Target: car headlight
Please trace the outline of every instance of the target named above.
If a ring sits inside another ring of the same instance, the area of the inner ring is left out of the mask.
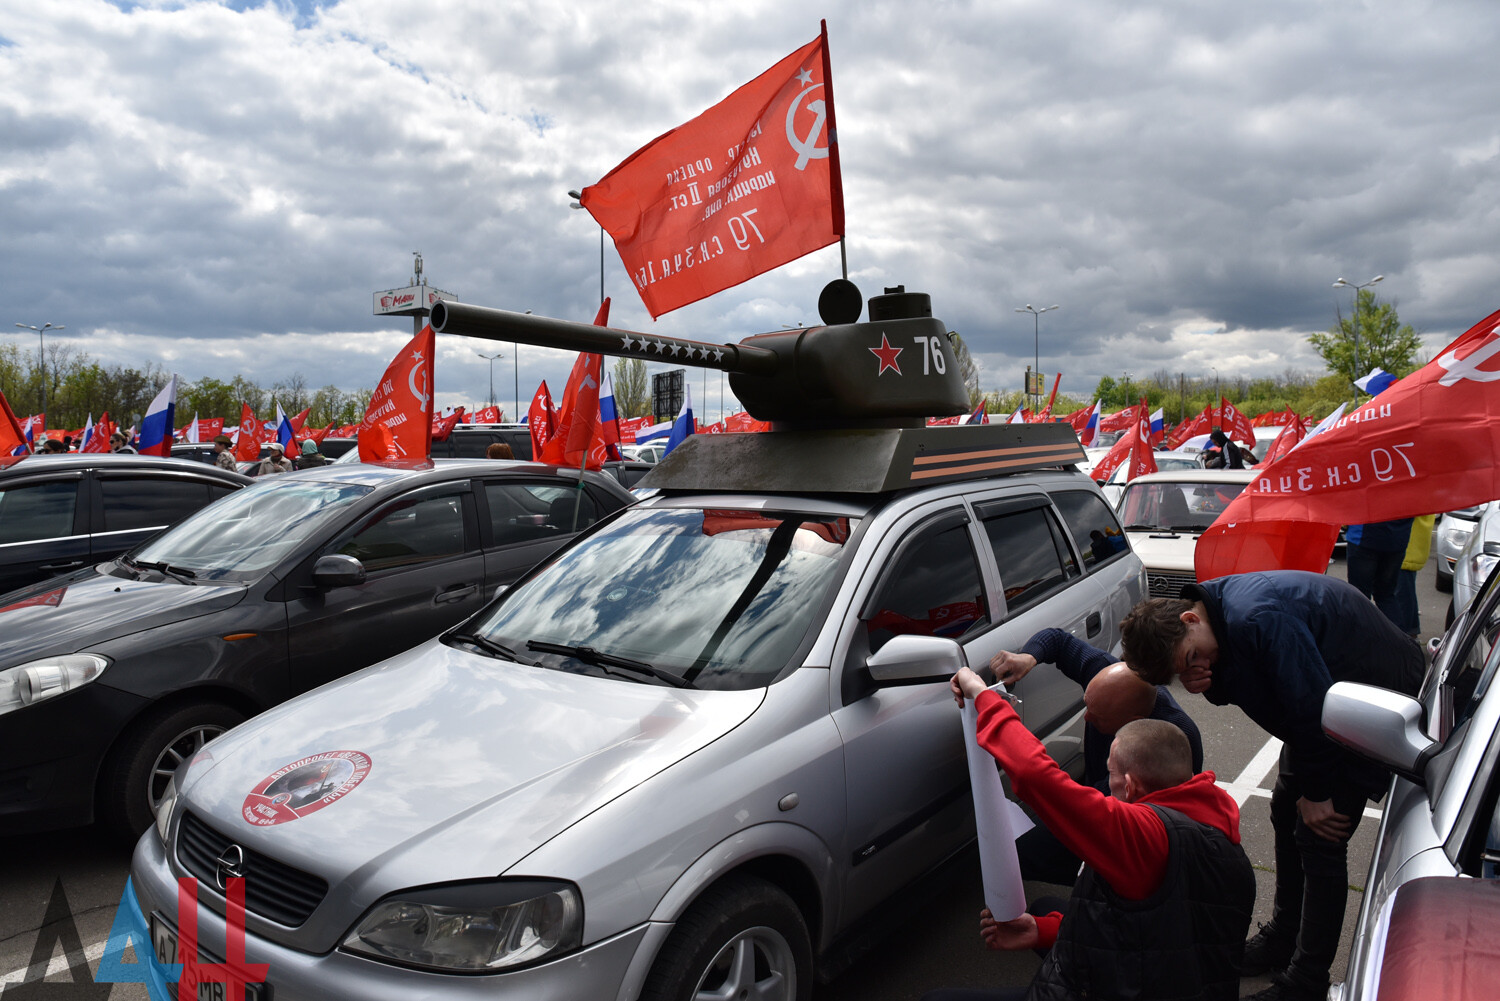
[[[1470,557],[1469,564],[1473,586],[1478,587],[1486,580],[1490,571],[1500,559],[1500,554],[1482,552],[1474,554]]]
[[[457,884],[402,892],[372,908],[341,944],[345,950],[393,963],[443,971],[493,972],[520,966],[571,951],[580,945],[583,925],[582,899],[575,885],[553,880],[489,880],[477,883]]]
[[[46,658],[0,671],[0,715],[76,688],[96,679],[110,662],[106,658],[92,654],[73,654]]]
[[[177,782],[175,773],[169,780],[156,809],[155,822],[156,829],[163,843],[167,843],[167,834],[171,813],[177,797]]]
[[[1464,524],[1460,526],[1447,529],[1445,533],[1445,543],[1448,548],[1456,550],[1462,548],[1472,534],[1474,527],[1470,524]]]

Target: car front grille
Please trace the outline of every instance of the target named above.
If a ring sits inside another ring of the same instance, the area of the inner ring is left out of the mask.
[[[319,904],[328,891],[328,883],[319,877],[292,867],[240,845],[243,855],[243,870],[246,882],[246,910],[282,925],[293,927],[301,925]],[[218,890],[218,860],[235,842],[213,829],[190,812],[185,812],[180,823],[177,844],[177,856],[182,865],[199,880]]]
[[[1147,568],[1149,595],[1153,597],[1175,598],[1180,597],[1183,587],[1196,582],[1195,575],[1191,573],[1162,571]]]

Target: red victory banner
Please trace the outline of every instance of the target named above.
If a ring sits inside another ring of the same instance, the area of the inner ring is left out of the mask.
[[[0,456],[22,455],[31,453],[31,448],[19,423],[4,396],[0,392]]]
[[[1478,323],[1427,364],[1262,470],[1201,537],[1195,552],[1195,573],[1201,582],[1231,573],[1282,568],[1324,572],[1337,536],[1337,526],[1400,519],[1482,503],[1500,496],[1500,368],[1486,366],[1500,350],[1500,314],[1499,310]]]
[[[825,21],[821,35],[692,120],[658,137],[582,192],[581,205],[608,231],[647,309],[655,317],[741,283],[840,239],[844,232],[843,204]]]
[[[370,400],[358,436],[359,462],[406,467],[426,466],[431,456],[434,332],[427,326],[405,345],[389,365]]]

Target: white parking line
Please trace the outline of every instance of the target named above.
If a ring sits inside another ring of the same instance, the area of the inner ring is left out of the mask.
[[[62,950],[61,943],[57,943],[47,969],[46,976],[65,975],[69,970],[68,961]],[[90,967],[91,973],[97,969],[98,963],[104,953],[107,944],[106,940],[90,944],[84,948],[84,956]],[[13,983],[21,983],[28,972],[30,960],[28,959],[27,965],[0,975],[0,987]]]
[[[1260,786],[1277,762],[1283,745],[1282,741],[1273,737],[1268,740],[1232,782],[1216,782],[1218,786],[1230,794],[1238,806],[1243,807],[1250,796],[1269,798],[1272,791]],[[1382,815],[1381,809],[1367,805],[1363,812],[1364,817],[1379,820]]]

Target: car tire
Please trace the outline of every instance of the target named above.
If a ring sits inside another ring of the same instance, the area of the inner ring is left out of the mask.
[[[124,737],[102,771],[98,802],[98,816],[104,826],[120,837],[134,842],[154,821],[154,808],[172,771],[210,740],[244,721],[245,714],[220,703],[200,703],[168,708],[149,714],[134,725]]]
[[[1435,586],[1437,591],[1445,593],[1452,593],[1454,584],[1454,576],[1450,573],[1444,573],[1440,567],[1436,572]]]
[[[701,1001],[708,998],[760,997],[773,1001],[810,1001],[812,988],[812,957],[810,939],[804,917],[787,895],[769,882],[747,875],[732,875],[707,890],[679,919],[657,958],[640,995],[642,1001]]]

